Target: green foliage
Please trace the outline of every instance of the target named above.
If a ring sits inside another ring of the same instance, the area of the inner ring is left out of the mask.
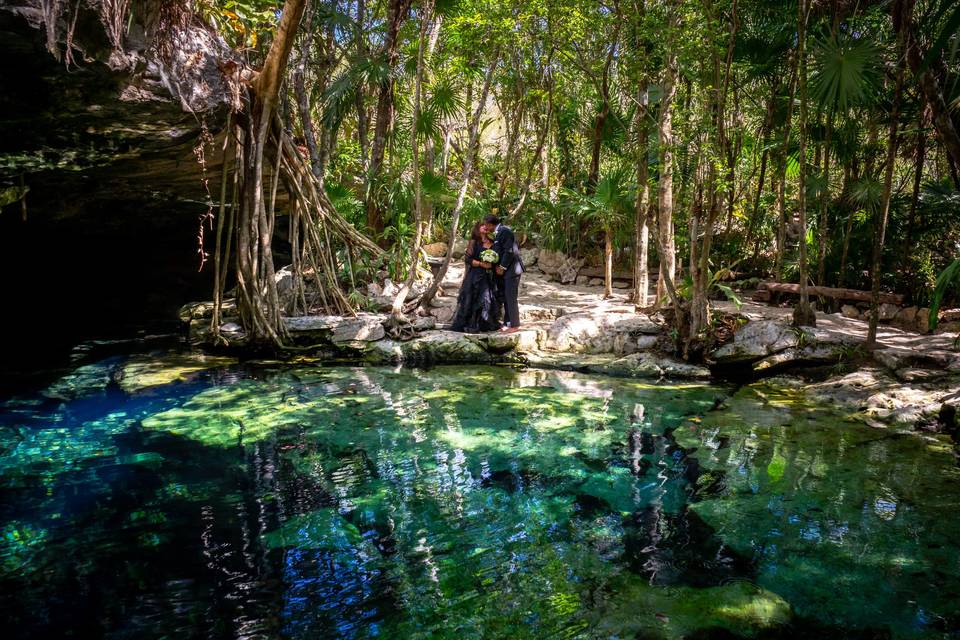
[[[814,41],[811,48],[813,56],[811,84],[813,97],[824,109],[845,111],[849,108],[867,102],[879,88],[880,70],[877,66],[880,52],[874,42],[865,36],[857,38],[844,34],[837,38],[828,38]]]
[[[930,300],[929,327],[931,331],[936,329],[938,322],[938,316],[941,303],[948,289],[960,283],[960,257],[951,263],[938,277]]]
[[[742,307],[743,301],[736,293],[731,286],[723,283],[732,273],[731,268],[724,267],[715,272],[713,271],[708,271],[707,278],[707,289],[706,296],[713,297],[720,293],[729,301],[734,303],[738,310]],[[678,295],[685,300],[691,300],[693,296],[693,282],[691,277],[687,273],[682,281],[678,282],[677,291]]]
[[[272,37],[279,21],[279,12],[277,3],[266,0],[197,0],[195,8],[199,16],[225,38],[230,45],[236,48],[255,48],[266,38]]]
[[[341,183],[333,182],[327,182],[325,185],[325,192],[337,211],[349,221],[356,226],[360,226],[364,223],[365,210],[364,203],[357,196],[354,191],[350,189]]]

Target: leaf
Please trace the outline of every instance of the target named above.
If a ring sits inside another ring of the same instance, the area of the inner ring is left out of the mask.
[[[799,177],[800,166],[799,163],[798,156],[795,152],[788,157],[786,168],[786,176],[791,179],[795,179]]]
[[[727,299],[735,304],[739,311],[742,307],[743,303],[741,299],[737,296],[733,289],[727,285],[719,283],[715,283],[716,288],[722,292],[723,292]]]
[[[858,39],[845,35],[836,39],[816,40],[813,48],[812,81],[813,97],[823,106],[831,110],[838,109],[845,111],[852,106],[866,102],[870,96],[876,92],[880,77],[877,61],[881,59],[879,50],[873,42],[865,37]]]
[[[926,55],[921,66],[918,70],[918,75],[924,73],[929,67],[939,56],[941,52],[946,46],[952,36],[956,35],[960,30],[960,4],[958,4],[942,28],[937,38],[931,46]],[[943,12],[949,7],[950,3],[945,3]]]
[[[949,287],[956,282],[960,282],[960,258],[953,261],[937,278],[931,298],[929,310],[929,327],[931,331],[936,329],[938,322],[939,309],[944,295]]]

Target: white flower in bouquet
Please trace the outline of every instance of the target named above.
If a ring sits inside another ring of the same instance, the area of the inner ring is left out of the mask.
[[[489,249],[484,249],[480,254],[480,260],[491,264],[495,264],[499,262],[499,256],[495,250]]]

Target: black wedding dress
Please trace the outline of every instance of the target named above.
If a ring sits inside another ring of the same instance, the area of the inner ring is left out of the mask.
[[[465,257],[466,269],[458,297],[457,307],[451,327],[453,331],[469,333],[479,333],[498,330],[500,326],[500,315],[494,270],[471,266],[473,260],[479,260],[479,254],[484,250],[484,246],[476,246],[472,240],[468,245]]]

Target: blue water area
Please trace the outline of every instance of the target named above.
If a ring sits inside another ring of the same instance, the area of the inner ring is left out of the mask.
[[[873,429],[805,400],[798,391],[769,385],[654,384],[561,372],[483,366],[400,369],[245,364],[182,353],[143,353],[81,363],[51,383],[3,400],[0,421],[0,603],[6,637],[426,638],[960,638],[960,474],[950,441],[927,435]]]

